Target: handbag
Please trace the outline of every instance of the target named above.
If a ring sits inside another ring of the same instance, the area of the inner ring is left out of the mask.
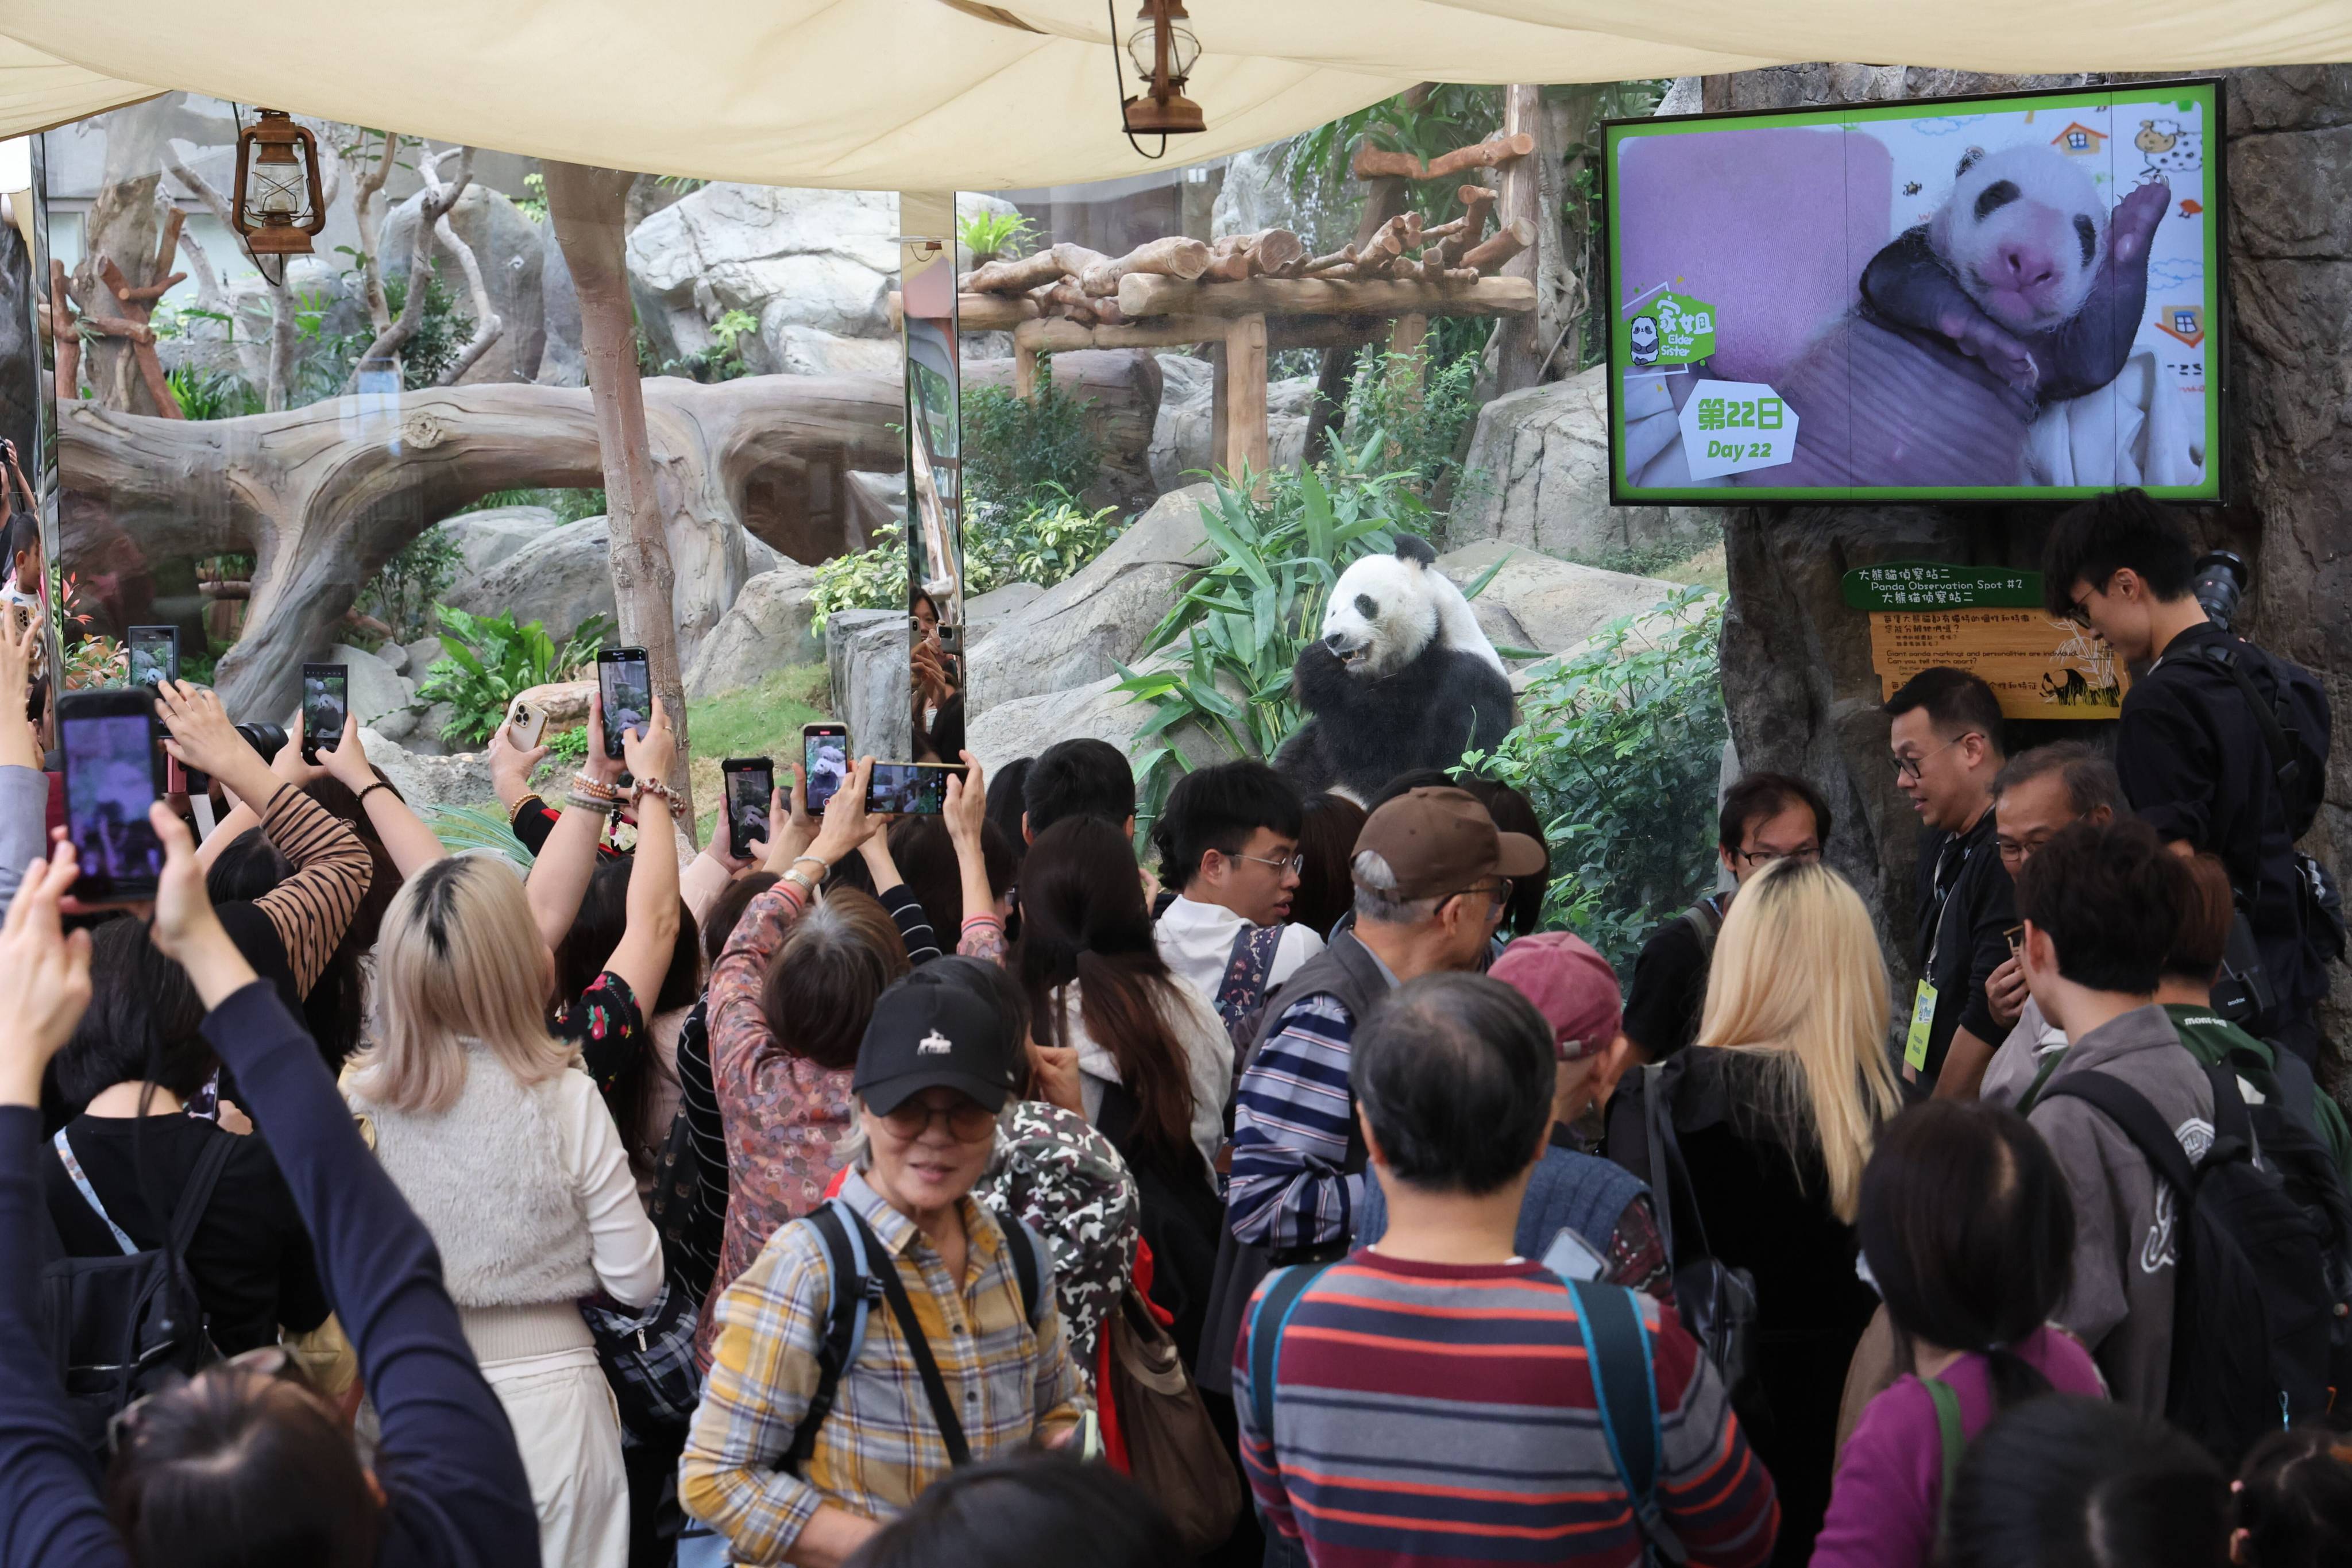
[[[682,1437],[691,1423],[700,1395],[702,1377],[693,1352],[700,1300],[671,1271],[654,1301],[643,1310],[628,1308],[602,1294],[581,1303],[581,1313],[593,1338],[600,1365],[613,1392],[623,1425],[645,1441]]]
[[[1181,1551],[1188,1559],[1211,1552],[1228,1539],[1244,1504],[1241,1479],[1172,1340],[1161,1327],[1140,1294],[1129,1284],[1108,1323],[1108,1376],[1131,1478],[1158,1501],[1173,1523]]]

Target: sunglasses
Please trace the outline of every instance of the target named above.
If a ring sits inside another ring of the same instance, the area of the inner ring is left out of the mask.
[[[942,1109],[911,1099],[878,1116],[894,1136],[911,1142],[924,1135],[936,1119],[944,1119],[950,1134],[961,1142],[975,1142],[993,1132],[998,1114],[969,1099],[960,1099],[955,1105]]]

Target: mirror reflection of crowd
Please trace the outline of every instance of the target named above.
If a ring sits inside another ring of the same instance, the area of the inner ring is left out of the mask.
[[[963,749],[965,731],[964,673],[961,656],[948,646],[961,632],[961,626],[944,626],[939,605],[928,591],[918,586],[910,593],[910,614],[914,628],[909,667],[913,761],[953,763]]]

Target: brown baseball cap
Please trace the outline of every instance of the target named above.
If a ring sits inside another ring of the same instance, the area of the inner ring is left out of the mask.
[[[1523,877],[1539,874],[1549,863],[1545,847],[1529,836],[1498,831],[1486,807],[1472,795],[1454,787],[1422,787],[1389,801],[1370,816],[1356,843],[1355,853],[1376,852],[1394,873],[1394,887],[1376,889],[1401,900],[1435,898],[1465,891],[1489,876]]]

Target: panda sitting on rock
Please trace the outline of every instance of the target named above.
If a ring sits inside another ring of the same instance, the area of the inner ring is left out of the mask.
[[[1409,770],[1454,767],[1468,749],[1491,749],[1513,723],[1513,696],[1499,656],[1478,626],[1465,596],[1434,565],[1435,553],[1423,539],[1400,533],[1393,554],[1361,557],[1342,574],[1332,592],[1318,640],[1303,648],[1294,668],[1293,691],[1310,717],[1277,752],[1274,765],[1308,795],[1330,790],[1367,802],[1391,778]]]

